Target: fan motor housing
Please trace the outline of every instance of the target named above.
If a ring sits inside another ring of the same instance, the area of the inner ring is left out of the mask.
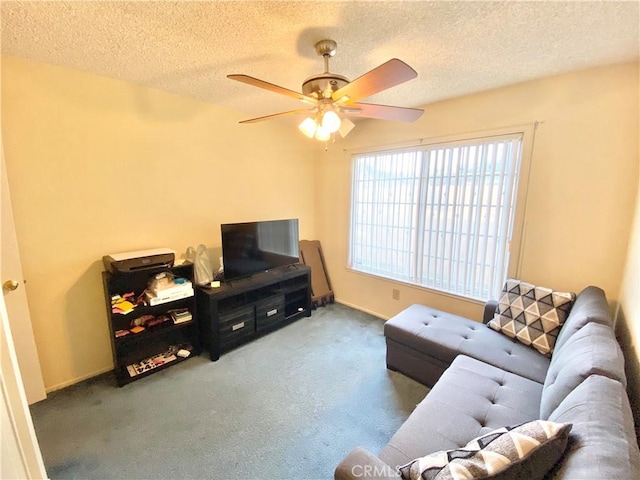
[[[320,74],[311,76],[304,81],[302,85],[302,93],[305,95],[313,96],[319,99],[331,97],[332,93],[350,83],[347,77],[327,72]]]

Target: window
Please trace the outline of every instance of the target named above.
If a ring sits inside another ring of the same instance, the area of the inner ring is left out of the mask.
[[[350,251],[349,266],[355,270],[420,285],[437,290],[480,300],[497,297],[506,277],[509,260],[509,246],[512,232],[523,136],[519,133],[446,143],[435,144],[391,151],[353,155],[353,171]]]

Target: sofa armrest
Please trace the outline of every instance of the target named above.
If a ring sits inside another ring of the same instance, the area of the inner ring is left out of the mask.
[[[363,479],[372,480],[397,480],[401,478],[394,468],[388,465],[364,448],[359,447],[350,452],[335,469],[334,476],[334,480],[359,480]]]
[[[492,319],[493,319],[495,312],[499,302],[496,300],[490,300],[488,301],[487,301],[484,307],[483,318],[483,323],[486,324]]]

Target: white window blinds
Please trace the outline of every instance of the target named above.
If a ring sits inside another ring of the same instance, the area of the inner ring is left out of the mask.
[[[515,134],[419,147],[408,150],[354,155],[353,172],[350,252],[350,267],[356,270],[416,284],[446,292],[481,300],[497,297],[506,277],[522,142],[522,134]]]

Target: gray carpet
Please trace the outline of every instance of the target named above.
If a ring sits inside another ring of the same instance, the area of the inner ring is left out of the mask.
[[[186,479],[329,479],[340,460],[356,446],[363,446],[377,454],[427,392],[427,388],[397,373],[386,371],[383,320],[335,303],[313,311],[312,315],[222,356],[218,362],[211,362],[205,354],[118,389],[110,373],[50,394],[47,400],[32,406],[31,412],[49,478]]]

